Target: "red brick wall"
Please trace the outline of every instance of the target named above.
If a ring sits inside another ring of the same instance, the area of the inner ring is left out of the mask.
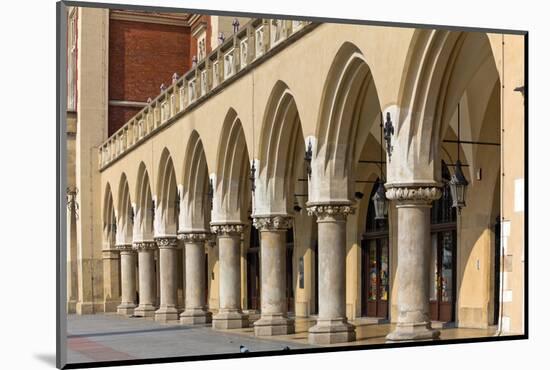
[[[141,110],[141,108],[114,106],[109,106],[108,116],[109,118],[109,131],[108,135],[111,135],[123,125],[127,122],[136,114]]]
[[[117,100],[146,102],[148,97],[155,98],[159,93],[161,83],[170,84],[173,73],[177,72],[180,76],[191,67],[191,39],[189,27],[116,20],[110,19],[109,40],[109,100]],[[109,136],[119,128],[134,114],[140,110],[137,108],[109,106]]]

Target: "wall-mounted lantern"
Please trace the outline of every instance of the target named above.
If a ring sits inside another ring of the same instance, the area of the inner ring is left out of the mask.
[[[388,158],[391,158],[391,137],[393,134],[393,126],[390,118],[390,114],[388,111],[385,124],[383,124],[383,116],[381,112],[380,131],[380,160],[379,165],[380,171],[380,175],[375,185],[377,187],[375,193],[372,198],[374,204],[375,216],[375,220],[384,220],[387,218],[388,210],[388,201],[385,194],[386,190],[384,184],[383,158],[382,135],[386,141],[388,154]]]
[[[460,214],[462,208],[466,206],[465,198],[466,196],[466,191],[468,183],[463,173],[461,168],[462,164],[460,160],[460,143],[461,145],[460,136],[460,104],[458,105],[457,142],[457,160],[455,164],[455,169],[454,173],[451,178],[449,185],[453,202],[452,207],[457,209],[458,214]]]
[[[385,194],[385,187],[383,182],[380,178],[376,184],[377,188],[375,193],[372,198],[374,204],[375,216],[375,220],[386,220],[388,213],[388,201]]]
[[[155,199],[152,199],[151,204],[151,206],[150,211],[153,219],[154,221],[155,214],[155,210],[156,204]]]
[[[254,192],[255,190],[255,171],[256,173],[255,163],[253,162],[251,167],[250,170],[250,175],[251,191]]]
[[[133,225],[134,221],[134,211],[133,207],[130,207],[130,211],[128,216],[129,216],[130,221]]]
[[[209,180],[208,191],[208,196],[210,200],[210,204],[212,210],[213,208],[213,200],[214,190],[213,183],[212,179]]]
[[[459,214],[460,214],[462,208],[466,206],[465,199],[468,182],[465,177],[461,169],[462,164],[458,159],[455,165],[455,171],[450,180],[449,185],[453,202],[452,207],[456,208]]]
[[[177,216],[179,214],[180,210],[180,195],[178,190],[176,190],[176,196],[174,202],[174,207],[175,213],[173,213]]]
[[[384,125],[383,132],[384,130],[384,139],[386,143],[386,151],[388,155],[388,161],[391,162],[391,157],[393,149],[393,147],[391,144],[391,139],[394,133],[394,128],[393,124],[391,120],[391,116],[389,112],[387,112],[386,117],[386,121]]]
[[[312,170],[311,166],[312,156],[312,147],[311,140],[309,140],[307,149],[305,153],[304,159],[306,163],[306,171],[309,179],[311,176]]]

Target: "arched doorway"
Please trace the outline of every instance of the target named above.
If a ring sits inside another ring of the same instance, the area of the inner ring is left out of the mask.
[[[361,244],[361,257],[362,271],[361,280],[362,316],[382,318],[388,318],[389,280],[389,244],[388,223],[387,219],[377,220],[375,216],[373,197],[376,191],[376,186],[373,186],[369,199],[366,221],[366,225]]]
[[[452,207],[452,197],[447,183],[452,178],[446,165],[442,161],[442,178],[445,184],[442,190],[442,194],[441,198],[434,202],[431,211],[431,246],[429,291],[430,301],[430,319],[434,321],[449,322],[455,321],[456,281],[457,238],[456,227],[456,211]]]

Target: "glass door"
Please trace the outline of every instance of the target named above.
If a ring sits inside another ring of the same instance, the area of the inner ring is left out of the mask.
[[[456,251],[456,230],[439,231],[432,234],[432,244],[430,270],[430,320],[446,322],[454,321],[455,281]]]
[[[365,270],[363,274],[363,315],[370,317],[387,317],[388,313],[389,281],[389,269],[388,238],[378,238],[378,239],[363,240],[363,265]]]

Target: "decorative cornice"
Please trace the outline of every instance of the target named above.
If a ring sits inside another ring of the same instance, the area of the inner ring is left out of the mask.
[[[386,197],[390,200],[394,200],[398,202],[398,204],[429,204],[433,201],[438,199],[442,196],[441,188],[436,186],[407,186],[403,187],[388,187],[386,193]]]
[[[288,229],[292,227],[292,218],[287,216],[275,215],[277,216],[264,216],[254,217],[253,222],[254,227],[261,231],[267,231],[284,230]]]
[[[139,242],[134,242],[133,245],[133,249],[136,250],[153,250],[157,248],[157,243],[154,241],[141,241]]]
[[[178,247],[177,238],[177,237],[173,236],[175,237],[159,237],[155,238],[156,243],[159,249],[167,249],[176,248]]]
[[[115,249],[121,251],[131,251],[133,250],[132,245],[131,243],[127,243],[125,244],[121,244],[115,245]]]
[[[190,232],[186,233],[182,233],[178,234],[178,239],[184,241],[184,243],[197,243],[204,242],[210,239],[212,235],[211,233],[205,232]]]
[[[309,216],[315,215],[320,221],[326,217],[346,217],[350,214],[355,214],[355,208],[351,205],[347,204],[343,205],[333,204],[320,204],[316,205],[308,205],[307,210]]]
[[[196,23],[198,24],[193,24],[194,20],[193,22],[190,22],[191,26],[192,29],[191,34],[193,37],[198,38],[198,36],[202,31],[206,31],[207,27],[207,23],[203,21],[200,21]]]
[[[110,18],[115,20],[130,21],[149,23],[179,26],[189,27],[190,23],[189,21],[191,14],[187,13],[182,13],[176,14],[161,12],[150,12],[126,10],[110,10]]]
[[[216,225],[211,225],[211,229],[212,233],[220,235],[240,234],[242,233],[244,228],[242,224],[218,224]]]

